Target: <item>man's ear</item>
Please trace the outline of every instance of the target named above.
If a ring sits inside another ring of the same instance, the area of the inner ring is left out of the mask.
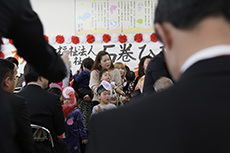
[[[164,46],[166,49],[166,50],[170,50],[172,47],[172,36],[168,28],[168,26],[165,26],[163,22],[163,24],[156,23],[155,26],[156,29],[158,34],[161,38],[163,42]]]
[[[6,77],[3,81],[2,86],[3,84],[3,88],[8,88],[10,86],[9,81],[10,81],[10,77]]]

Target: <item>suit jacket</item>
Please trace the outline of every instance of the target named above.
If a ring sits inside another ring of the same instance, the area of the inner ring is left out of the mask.
[[[30,84],[25,87],[19,94],[25,98],[28,104],[28,110],[31,117],[31,123],[46,127],[50,131],[53,138],[54,139],[55,147],[59,147],[61,143],[57,137],[57,135],[61,135],[64,132],[65,128],[64,118],[62,109],[59,97],[44,90],[39,86],[34,84]],[[45,147],[41,147],[36,144],[35,145],[35,151],[41,152],[39,150],[40,148],[43,153],[46,149],[49,153],[51,151],[50,148],[50,144],[45,145]],[[65,150],[65,146],[63,146],[63,147]]]
[[[30,120],[28,111],[27,104],[23,98],[17,95],[11,94],[9,93],[8,101],[10,105],[11,110],[11,114],[13,115],[14,122],[16,131],[14,140],[17,146],[15,148],[21,152],[22,153],[31,153],[35,150],[33,150],[33,146],[32,131],[30,125]]]
[[[184,72],[176,84],[172,87],[158,94],[149,95],[135,101],[126,106],[93,116],[91,122],[90,130],[89,149],[88,153],[161,153],[171,152],[178,153],[192,153],[196,152],[219,153],[230,152],[230,109],[230,56],[209,59],[197,62]]]
[[[34,67],[36,71],[46,78],[53,82],[58,82],[62,80],[65,76],[67,71],[65,65],[58,54],[56,53],[55,49],[48,44],[44,37],[42,24],[41,24],[40,20],[35,12],[33,11],[29,0],[1,0],[0,5],[0,38],[4,37],[12,39],[15,46],[17,48],[18,54]]]
[[[151,59],[147,67],[146,73],[145,76],[143,92],[145,94],[150,94],[155,93],[153,86],[156,80],[160,78],[161,77],[167,77],[171,79],[171,77],[168,71],[164,57],[164,56],[163,52],[160,52],[160,53]]]
[[[19,150],[17,149],[17,145],[15,141],[16,130],[14,122],[9,103],[9,97],[11,97],[11,95],[2,90],[0,86],[0,122],[1,124],[0,129],[1,133],[0,140],[0,152],[3,153],[19,153]]]

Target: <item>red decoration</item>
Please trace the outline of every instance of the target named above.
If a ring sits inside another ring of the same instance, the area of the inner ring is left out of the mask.
[[[93,35],[89,34],[87,36],[87,42],[89,43],[93,43],[95,41],[95,37]]]
[[[1,43],[3,46],[4,43],[1,39]]]
[[[151,36],[151,41],[156,42],[158,41],[158,38],[157,38],[155,33],[152,33]]]
[[[79,37],[77,36],[72,36],[71,39],[72,43],[77,44],[80,42]]]
[[[13,40],[11,39],[9,39],[9,43],[13,45]]]
[[[119,37],[119,41],[120,43],[124,43],[127,42],[127,36],[125,35],[121,35],[120,33]]]
[[[47,35],[44,35],[46,41],[48,42],[49,40]]]
[[[134,40],[139,43],[143,41],[143,35],[140,33],[139,33],[134,36]]]
[[[57,35],[56,38],[56,42],[60,44],[64,43],[64,36],[62,35]]]
[[[5,56],[3,52],[1,50],[0,52],[0,58],[4,59]]]
[[[109,43],[107,42],[111,41],[111,36],[108,34],[104,34],[103,36],[103,40],[105,43]]]

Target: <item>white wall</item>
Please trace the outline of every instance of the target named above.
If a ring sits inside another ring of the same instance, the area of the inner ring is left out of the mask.
[[[59,34],[74,35],[75,33],[75,7],[75,0],[30,0],[33,8],[35,11],[39,16],[43,24],[44,29],[44,33],[47,35],[55,35]]]

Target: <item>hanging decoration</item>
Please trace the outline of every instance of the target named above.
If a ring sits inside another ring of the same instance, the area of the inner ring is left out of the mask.
[[[64,43],[65,40],[63,35],[57,35],[56,38],[56,42],[60,44]]]
[[[60,44],[67,43],[67,44],[70,43],[76,44],[83,43],[81,44],[87,43],[91,44],[94,43],[107,43],[111,42],[116,43],[116,42],[125,43],[129,42],[130,43],[134,43],[134,42],[138,43],[145,42],[143,43],[154,42],[154,43],[158,42],[158,39],[155,33],[144,33],[128,34],[130,33],[126,34],[89,34],[87,35],[81,34],[77,36],[76,35],[68,36],[58,35],[54,36],[50,36],[44,35],[44,36],[48,43],[49,43],[53,45],[56,43]],[[8,39],[4,38],[1,40],[1,44],[13,44],[13,43],[12,39]]]
[[[127,41],[127,36],[125,35],[121,35],[120,33],[119,38],[119,42],[122,43],[126,43]]]
[[[71,40],[73,44],[78,44],[80,41],[78,36],[73,36],[72,35]]]

